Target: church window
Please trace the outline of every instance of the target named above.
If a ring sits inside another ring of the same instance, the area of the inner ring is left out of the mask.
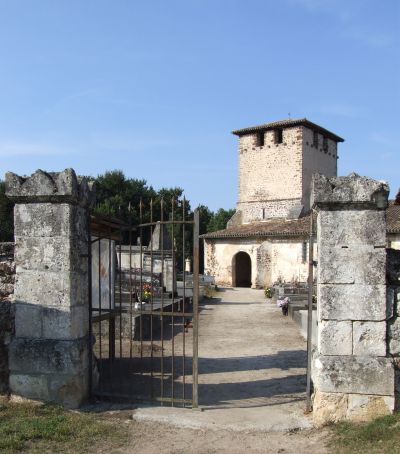
[[[313,133],[313,146],[316,148],[318,148],[318,133],[319,132],[315,131]]]
[[[281,129],[277,129],[274,131],[275,137],[275,144],[279,144],[283,142],[283,130]]]
[[[326,151],[328,150],[328,141],[327,137],[324,136],[323,141],[323,150]]]
[[[266,212],[265,208],[262,208],[262,219],[265,219]]]
[[[264,131],[260,132],[258,132],[256,136],[256,146],[260,147],[264,146],[265,141],[264,140]]]
[[[302,263],[306,263],[307,261],[307,242],[303,242],[302,245]]]

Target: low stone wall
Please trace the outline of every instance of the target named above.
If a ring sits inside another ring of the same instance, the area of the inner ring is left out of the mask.
[[[8,357],[10,340],[14,330],[14,314],[12,309],[11,298],[14,291],[15,272],[14,253],[14,243],[0,243],[0,394],[4,394],[9,392],[9,374]]]

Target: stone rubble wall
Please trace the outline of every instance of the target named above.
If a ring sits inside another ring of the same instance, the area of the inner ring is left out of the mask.
[[[305,212],[309,209],[310,183],[313,173],[319,172],[330,177],[337,175],[337,143],[331,139],[327,139],[327,148],[323,149],[323,135],[318,133],[318,146],[314,146],[313,130],[302,126],[283,128],[283,143],[275,143],[275,135],[273,130],[264,132],[264,146],[257,146],[257,134],[249,134],[241,136],[239,140],[239,174],[237,211],[241,211],[243,224],[265,219],[291,217],[293,212],[297,212],[297,218],[303,208]]]
[[[232,267],[234,255],[241,251],[246,252],[251,257],[252,273],[252,288],[262,288],[269,286],[278,281],[287,282],[306,282],[308,275],[308,262],[303,260],[303,243],[308,240],[304,238],[271,238],[267,240],[263,238],[252,239],[244,238],[230,238],[226,239],[205,239],[205,273],[214,276],[216,284],[222,286],[232,286]]]
[[[386,261],[386,225],[385,212],[389,190],[387,184],[353,174],[348,177],[337,177],[329,178],[317,174],[313,180],[313,204],[318,213],[317,228],[318,256],[317,276],[318,286],[318,342],[313,367],[313,378],[315,391],[313,416],[316,424],[320,425],[345,419],[356,420],[367,420],[379,415],[391,413],[394,408],[394,370],[392,358],[387,348],[388,324],[393,315],[393,304],[387,301]]]
[[[14,291],[15,273],[14,250],[14,243],[0,243],[0,394],[5,394],[9,392],[9,345],[14,329],[14,315],[11,300]]]

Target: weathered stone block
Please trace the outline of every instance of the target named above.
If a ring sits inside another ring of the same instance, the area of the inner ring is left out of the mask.
[[[371,394],[389,396],[394,396],[394,368],[390,359],[381,357],[379,358],[355,356],[324,356],[320,355],[314,360],[315,374],[315,387],[320,391],[324,392],[364,394]]]
[[[12,393],[31,399],[49,400],[48,387],[48,380],[47,376],[42,374],[34,375],[22,374],[18,374],[12,373],[10,376],[10,389]]]
[[[76,408],[80,406],[88,396],[89,392],[88,377],[89,379],[89,370],[85,370],[81,374],[77,375],[55,376],[49,376],[49,400],[59,403],[69,408]]]
[[[47,238],[64,236],[70,238],[79,238],[87,241],[87,213],[86,209],[65,203],[56,204],[50,203],[32,203],[28,204],[16,204],[14,210],[15,237],[43,237]]]
[[[352,343],[352,321],[328,321],[324,320],[319,322],[318,327],[318,349],[321,355],[351,355],[353,346]]]
[[[386,356],[386,322],[366,322],[368,321],[361,322],[355,321],[353,324],[353,354],[361,356]]]
[[[386,253],[384,249],[377,249],[372,246],[358,245],[343,246],[319,245],[318,274],[318,283],[323,284],[335,283],[342,284],[351,284],[384,285],[386,282]]]
[[[42,325],[42,307],[37,305],[33,305],[22,303],[14,303],[15,313],[15,333],[16,337],[37,338],[41,338],[43,334]]]
[[[87,336],[88,332],[89,320],[88,322],[89,311],[87,307],[83,306],[74,306],[68,311],[64,311],[49,307],[42,307],[43,338],[48,339],[78,339]]]
[[[316,390],[314,395],[313,404],[313,421],[316,427],[320,427],[330,423],[336,423],[345,419],[346,419],[348,404],[348,395],[341,393],[331,393],[321,392],[320,390]]]
[[[27,271],[22,271],[17,274],[14,295],[16,302],[17,302],[62,308],[87,304],[88,298],[88,291],[87,274],[73,272]]]
[[[371,395],[349,394],[348,397],[348,410],[346,415],[346,419],[356,422],[360,422],[369,421],[381,416],[392,414],[394,410],[394,396],[379,396]]]
[[[328,320],[363,320],[380,321],[386,319],[386,285],[372,285],[350,284],[335,285],[329,284],[318,285],[319,316],[319,320],[325,319]]]
[[[76,340],[59,340],[15,338],[10,345],[10,370],[14,373],[26,375],[43,374],[81,374],[88,366],[88,339],[84,338]]]
[[[336,210],[332,211],[323,210],[318,212],[317,224],[318,242],[321,247],[344,246],[353,246],[358,245],[386,247],[386,226],[385,211],[349,209],[341,211]]]
[[[387,329],[388,327],[389,354],[395,356],[400,356],[400,318],[396,317],[396,318],[389,320]]]
[[[353,173],[346,177],[329,177],[319,174],[314,174],[312,181],[311,204],[320,207],[336,205],[336,206],[347,205],[358,205],[370,207],[376,209],[385,209],[387,206],[387,201],[389,193],[389,188],[387,183],[379,181]]]
[[[55,271],[68,271],[87,272],[88,268],[88,260],[84,257],[88,252],[87,242],[80,240],[67,237],[48,237],[50,238],[38,237],[34,238],[28,237],[16,237],[16,253],[15,260],[18,271],[22,270]]]

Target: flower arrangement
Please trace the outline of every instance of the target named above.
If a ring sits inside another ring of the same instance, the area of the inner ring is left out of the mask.
[[[151,290],[151,285],[147,283],[144,283],[143,286],[143,299],[147,301],[149,301],[150,300],[152,295]]]
[[[272,298],[273,294],[273,292],[272,288],[268,287],[266,289],[265,287],[264,293],[266,298]]]

